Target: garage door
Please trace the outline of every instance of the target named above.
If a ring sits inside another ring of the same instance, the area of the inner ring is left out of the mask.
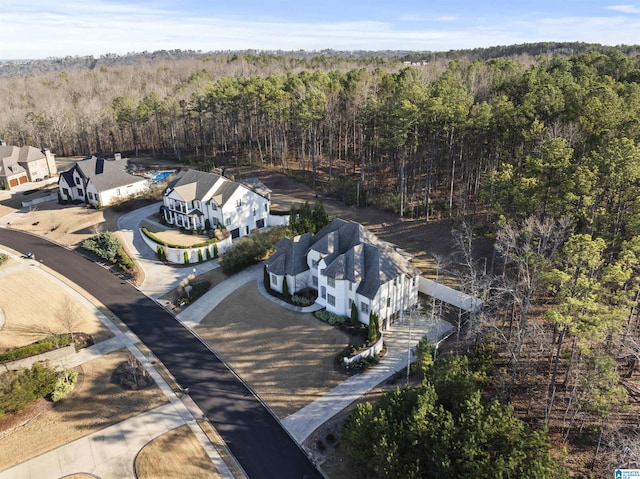
[[[263,228],[264,226],[264,219],[261,219],[256,221],[256,228]]]
[[[239,238],[240,234],[240,230],[241,229],[237,228],[233,230],[231,230],[231,237],[232,239],[236,239]]]
[[[23,184],[27,182],[27,177],[25,176],[21,177],[20,178],[20,184]]]
[[[15,179],[10,179],[9,182],[10,187],[18,186],[19,183],[17,178],[13,178]]]

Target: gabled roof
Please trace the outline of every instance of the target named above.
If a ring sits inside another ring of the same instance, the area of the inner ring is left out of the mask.
[[[286,238],[276,244],[276,253],[266,261],[268,271],[277,275],[296,275],[308,269],[307,256],[311,250],[321,253],[326,266],[322,273],[326,277],[358,283],[357,293],[370,299],[374,298],[382,284],[389,282],[403,274],[412,277],[419,276],[419,270],[410,264],[410,256],[392,244],[381,240],[357,222],[336,219],[312,237],[307,233],[291,240]]]
[[[284,238],[277,242],[275,246],[277,250],[272,256],[265,261],[269,269],[269,271],[277,275],[289,275],[293,276],[302,273],[308,269],[306,253],[309,247],[311,236],[308,232],[304,234],[297,236],[292,239]]]
[[[22,173],[25,173],[26,171],[22,166],[17,163],[14,158],[10,157],[6,157],[4,158],[0,158],[0,176],[6,177],[11,176]]]
[[[44,153],[40,150],[34,147],[30,146],[21,146],[19,153],[19,162],[27,162],[25,163],[36,161],[45,158]]]
[[[127,159],[113,160],[107,160],[100,158],[93,157],[85,160],[78,161],[72,168],[61,175],[70,186],[74,186],[73,177],[73,170],[77,171],[86,180],[90,180],[98,191],[100,192],[140,182],[146,181],[144,178],[127,173],[125,170],[127,163]]]
[[[378,238],[357,222],[336,219],[314,237],[310,249],[321,253],[327,266],[323,272],[325,276],[340,280],[348,280],[355,283],[360,282],[357,292],[370,299],[374,297],[381,285],[403,274],[413,277],[419,275],[419,270],[410,264],[408,255],[404,252],[399,251],[395,246]]]
[[[0,160],[7,158],[11,158],[21,163],[26,163],[43,159],[45,156],[43,152],[37,148],[30,146],[24,146],[20,147],[7,145],[0,145]]]
[[[237,190],[238,188],[243,187],[263,196],[264,191],[260,185],[265,186],[258,182],[254,182],[249,185],[234,182],[220,175],[196,170],[188,170],[179,172],[174,180],[169,183],[164,193],[165,196],[174,191],[186,202],[191,202],[195,200],[204,201],[212,199],[221,206],[225,204]]]
[[[19,158],[19,153],[20,149],[15,146],[4,145],[0,145],[0,160],[8,159],[12,159],[12,160],[17,162]]]

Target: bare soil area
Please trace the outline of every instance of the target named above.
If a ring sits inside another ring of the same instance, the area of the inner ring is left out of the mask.
[[[335,365],[335,357],[348,344],[348,335],[318,320],[311,314],[303,314],[283,309],[260,294],[255,283],[251,282],[239,289],[224,302],[208,314],[197,331],[258,393],[270,406],[279,417],[284,418],[320,397],[345,379],[345,374]]]
[[[117,218],[121,215],[111,208],[97,209],[87,207],[83,205],[61,205],[56,202],[49,202],[37,205],[30,211],[25,213],[17,220],[11,222],[11,227],[39,235],[63,245],[72,246],[77,244],[101,231],[117,231]]]
[[[181,479],[185,478],[204,479],[216,479],[221,477],[205,451],[203,447],[191,430],[188,425],[183,425],[158,437],[146,445],[138,454],[135,461],[135,470],[137,479],[154,479],[158,478],[169,479]]]
[[[440,281],[450,282],[454,280],[450,272],[456,269],[456,259],[453,253],[455,248],[452,234],[453,224],[450,220],[428,221],[421,219],[401,218],[395,213],[369,207],[361,208],[346,205],[339,201],[324,197],[307,186],[281,173],[272,170],[244,167],[227,169],[235,176],[236,180],[257,177],[272,190],[272,210],[289,210],[292,204],[299,204],[307,200],[312,206],[315,201],[322,201],[328,214],[332,218],[338,217],[343,219],[356,221],[362,224],[381,239],[396,245],[413,255],[413,264],[424,272],[425,277],[435,277],[438,268]],[[476,257],[487,257],[489,268],[491,261],[491,246],[489,240],[481,238],[476,242]]]
[[[167,400],[157,386],[135,391],[128,391],[111,382],[111,375],[118,365],[127,359],[127,350],[119,350],[84,364],[76,369],[79,373],[77,385],[71,395],[58,403],[53,404],[42,401],[34,408],[15,415],[8,415],[0,419],[0,470],[7,468],[82,437],[164,404]]]

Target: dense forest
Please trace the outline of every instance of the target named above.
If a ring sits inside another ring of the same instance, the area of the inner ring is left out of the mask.
[[[381,207],[421,221],[450,220],[457,226],[456,240],[462,248],[464,288],[486,300],[483,311],[462,323],[456,339],[460,350],[488,347],[495,361],[490,393],[535,426],[547,425],[556,442],[565,444],[579,473],[609,474],[613,467],[637,467],[640,455],[638,362],[640,355],[638,300],[640,296],[640,61],[637,46],[621,49],[570,44],[541,45],[528,48],[505,48],[489,53],[475,50],[458,55],[383,56],[291,55],[228,52],[168,60],[165,56],[136,65],[93,66],[66,71],[0,78],[0,137],[10,144],[50,147],[57,156],[122,153],[170,158],[202,167],[248,164],[277,169],[304,179],[323,193],[353,204]],[[479,264],[471,253],[475,235],[489,236],[496,246],[493,260]]]

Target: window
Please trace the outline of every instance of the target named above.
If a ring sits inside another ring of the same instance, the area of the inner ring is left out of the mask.
[[[319,261],[317,260],[312,260],[312,267],[313,269],[317,269]]]
[[[318,277],[316,276],[312,276],[312,284],[316,289],[318,286]]]
[[[210,206],[212,211],[216,211],[217,209],[217,205],[214,201],[210,202]]]
[[[83,196],[84,193],[83,192],[82,188],[77,188],[77,191],[79,196]]]
[[[321,287],[321,298],[324,299],[326,298],[326,287],[322,286],[324,287]]]
[[[81,183],[80,178],[76,177],[75,178],[75,183],[76,185],[80,185]]]
[[[268,206],[265,202],[264,207],[266,213],[268,210]]]
[[[362,313],[367,314],[369,313],[369,306],[367,303],[363,302],[361,302],[361,308]]]
[[[67,188],[63,188],[62,191],[65,197],[69,197],[69,190]]]
[[[256,208],[253,208],[252,213],[252,214],[255,218],[256,214]]]
[[[335,297],[333,295],[329,294],[327,296],[327,301],[329,305],[334,306],[335,306]]]
[[[349,291],[352,291],[353,285],[350,281],[348,284],[349,286]]]
[[[93,194],[92,192],[88,192],[88,198],[91,200],[95,199],[93,198]]]
[[[271,284],[273,287],[277,287],[278,285],[278,279],[276,275],[275,274],[271,274]]]
[[[388,297],[387,300],[387,307],[390,307],[391,305],[391,297]]]
[[[249,233],[249,226],[245,226],[245,235],[248,235]]]
[[[327,278],[327,283],[329,287],[335,287],[335,279],[330,277]]]
[[[348,302],[349,306],[349,309],[351,309],[353,305],[353,299],[349,298]]]
[[[231,223],[231,221],[230,217],[227,217],[225,223],[228,227]]]
[[[236,201],[236,207],[238,208],[242,206],[242,201],[243,200],[239,199],[237,200]]]

